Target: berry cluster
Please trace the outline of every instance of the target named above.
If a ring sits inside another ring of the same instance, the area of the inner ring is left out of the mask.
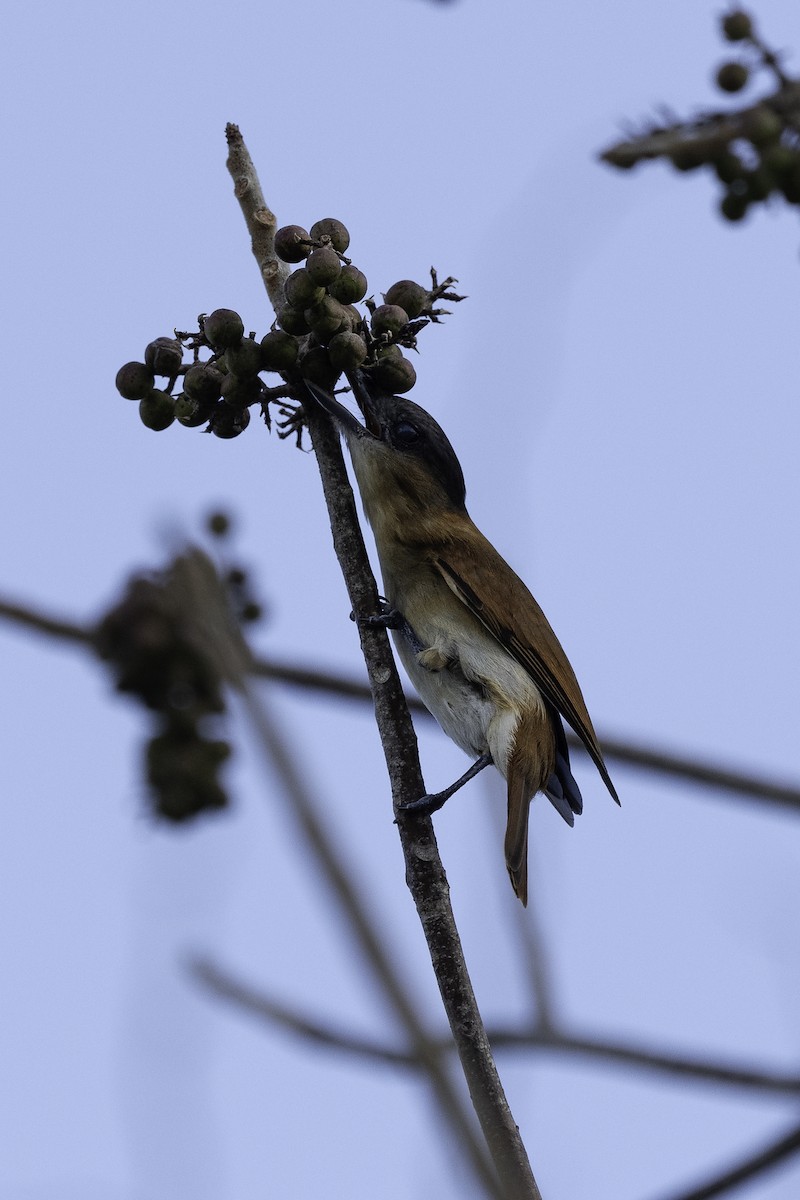
[[[228,742],[214,735],[225,712],[222,680],[187,632],[181,609],[181,593],[174,587],[171,568],[162,572],[132,577],[121,599],[106,613],[96,628],[94,641],[97,652],[111,666],[117,689],[138,699],[155,719],[144,748],[145,774],[155,814],[174,823],[186,821],[205,811],[224,809],[229,801],[218,773],[232,751]],[[262,609],[252,598],[246,573],[240,568],[229,568],[224,580],[232,610],[242,622],[258,619]],[[224,518],[216,513],[209,521],[209,531],[218,535],[228,530],[220,528]]]
[[[706,166],[712,170],[723,189],[719,204],[721,215],[731,222],[741,221],[751,207],[777,196],[794,205],[800,205],[800,81],[788,77],[783,71],[778,54],[767,47],[758,34],[751,14],[737,8],[721,16],[721,32],[725,40],[740,46],[740,57],[723,62],[715,72],[715,83],[722,92],[733,96],[747,87],[759,72],[768,72],[778,85],[758,101],[736,110],[703,114],[693,120],[648,128],[645,132],[608,149],[601,157],[612,165],[627,169],[646,159],[665,158],[679,171],[689,171]]]
[[[308,230],[293,224],[277,230],[274,241],[275,256],[284,263],[299,265],[285,278],[282,303],[272,329],[259,341],[245,330],[240,314],[224,308],[198,318],[199,330],[155,339],[146,348],[143,362],[127,362],[116,375],[116,388],[124,398],[138,401],[140,418],[149,429],[163,430],[176,421],[188,427],[203,426],[220,438],[234,438],[249,425],[251,406],[258,404],[269,425],[269,402],[278,402],[290,428],[298,432],[302,421],[290,407],[292,401],[302,405],[304,379],[332,390],[341,374],[362,370],[388,392],[403,393],[413,387],[417,374],[405,351],[416,349],[416,336],[428,323],[436,323],[446,310],[434,307],[438,300],[461,301],[450,289],[456,281],[449,277],[440,284],[432,269],[430,288],[406,279],[391,285],[379,306],[367,297],[368,283],[365,274],[344,255],[350,244],[350,233],[340,221],[326,217]],[[262,373],[278,373],[283,383],[270,388],[261,377]],[[156,378],[167,380],[163,387],[156,387]],[[355,306],[363,301],[365,313]]]

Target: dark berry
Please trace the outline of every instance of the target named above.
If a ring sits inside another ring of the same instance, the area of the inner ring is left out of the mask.
[[[181,425],[191,428],[198,427],[206,423],[213,405],[196,400],[184,392],[176,397],[174,410],[176,418]]]
[[[719,67],[716,76],[716,83],[721,90],[727,93],[736,93],[746,86],[749,78],[748,68],[744,64],[737,62],[726,62]]]
[[[746,214],[748,207],[748,199],[746,195],[742,195],[736,192],[728,191],[723,197],[720,203],[720,212],[725,219],[732,222],[736,222],[742,220]]]
[[[287,303],[297,310],[302,311],[320,301],[325,294],[324,288],[315,282],[309,273],[305,268],[299,268],[287,277],[284,284],[284,293]]]
[[[117,373],[115,383],[117,389],[121,396],[129,400],[141,400],[154,386],[154,371],[144,363],[138,362],[128,362]]]
[[[723,16],[722,21],[722,30],[726,39],[732,42],[745,40],[751,37],[753,32],[752,19],[748,13],[742,10],[735,10]]]
[[[363,364],[367,354],[367,348],[363,338],[352,332],[337,333],[331,340],[327,349],[332,366],[340,372],[345,372],[355,370]]]
[[[229,514],[223,511],[216,511],[209,514],[206,520],[206,527],[209,533],[216,537],[224,537],[230,532],[231,526],[231,519]]]
[[[153,389],[140,401],[139,408],[140,419],[147,428],[157,431],[164,430],[172,424],[175,418],[175,403],[172,396],[165,392],[157,389]]]
[[[203,403],[211,403],[218,399],[221,393],[222,374],[214,366],[195,363],[188,369],[184,378],[184,393],[194,399]]]
[[[311,238],[315,241],[320,241],[327,238],[335,250],[340,253],[345,253],[350,243],[350,235],[343,223],[333,218],[325,218],[312,225],[310,232]]]
[[[274,241],[275,252],[278,258],[287,263],[298,263],[308,256],[310,249],[308,231],[297,225],[288,225],[277,230]]]
[[[329,286],[330,295],[344,304],[353,304],[363,299],[366,294],[368,285],[367,276],[358,268],[351,264],[344,265],[338,275]]]
[[[290,370],[295,364],[298,354],[298,344],[296,338],[281,330],[272,330],[260,341],[262,369],[269,371],[277,371]]]
[[[385,304],[376,308],[371,317],[371,328],[376,337],[384,334],[397,335],[408,323],[408,313],[398,305],[390,304]]]
[[[174,338],[166,337],[159,337],[147,345],[145,352],[145,364],[152,369],[155,375],[172,378],[176,375],[182,363],[183,351],[181,344]]]
[[[250,338],[246,338],[237,346],[227,350],[225,356],[226,364],[230,372],[241,379],[252,379],[262,368],[262,361],[261,348],[259,343]]]
[[[382,386],[392,393],[403,393],[409,391],[414,385],[416,381],[416,372],[411,362],[401,354],[397,357],[383,357],[372,370],[372,377]]]
[[[344,307],[331,296],[324,294],[320,302],[306,309],[304,315],[311,330],[321,339],[325,339],[338,332],[347,318]]]
[[[238,345],[242,341],[244,334],[244,325],[241,316],[233,310],[221,308],[216,310],[204,318],[203,330],[205,336],[215,351],[222,351]]]
[[[301,337],[309,332],[309,326],[305,319],[303,312],[288,304],[279,310],[277,317],[277,323],[283,331],[295,337]]]
[[[326,287],[332,283],[340,273],[342,265],[338,255],[331,244],[315,248],[309,256],[305,268],[313,281],[320,286]]]
[[[225,404],[219,404],[215,410],[211,422],[211,430],[218,438],[231,439],[236,437],[246,429],[250,421],[250,413],[248,408],[235,409]]]
[[[421,285],[411,280],[402,280],[393,284],[384,296],[385,304],[399,306],[406,311],[410,320],[419,316],[429,301],[429,292]]]

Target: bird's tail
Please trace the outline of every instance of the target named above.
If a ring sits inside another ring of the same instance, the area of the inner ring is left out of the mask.
[[[542,790],[556,768],[557,734],[550,717],[539,712],[531,712],[522,717],[515,731],[514,741],[507,765],[508,805],[505,850],[506,863],[513,889],[523,905],[527,906],[528,890],[528,836],[530,804],[536,792]]]

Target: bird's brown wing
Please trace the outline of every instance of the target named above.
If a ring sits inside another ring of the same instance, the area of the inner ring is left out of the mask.
[[[577,680],[564,651],[540,607],[525,585],[474,525],[470,521],[471,528],[460,537],[448,541],[433,558],[434,565],[454,593],[508,652],[526,669],[546,699],[566,720],[583,742],[613,798],[620,803],[609,775]]]

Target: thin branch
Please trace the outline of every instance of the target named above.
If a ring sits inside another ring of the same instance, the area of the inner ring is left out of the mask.
[[[615,1065],[623,1064],[644,1071],[783,1097],[800,1095],[800,1076],[785,1074],[653,1050],[645,1046],[571,1034],[567,1031],[495,1029],[489,1029],[490,1040],[497,1054],[507,1051],[543,1053],[598,1060]],[[398,1049],[381,1041],[349,1031],[292,1007],[245,983],[209,960],[199,958],[192,961],[192,971],[216,994],[253,1015],[329,1049],[395,1067],[418,1070],[421,1062],[413,1051]],[[452,1049],[452,1040],[436,1037],[433,1044],[443,1052]]]
[[[51,636],[84,645],[91,644],[93,636],[93,628],[50,615],[26,605],[0,599],[0,617],[12,622]]]
[[[415,1052],[390,1048],[378,1040],[351,1034],[345,1030],[300,1013],[295,1009],[268,996],[261,990],[248,985],[203,956],[189,959],[189,969],[200,982],[217,996],[238,1008],[306,1041],[353,1057],[365,1059],[373,1065],[377,1063],[419,1071],[420,1064]],[[448,1039],[447,1048],[452,1048],[452,1039]]]
[[[508,1200],[540,1200],[540,1193],[533,1176],[522,1139],[507,1102],[478,1009],[449,900],[449,890],[439,855],[430,819],[400,819],[398,827],[406,864],[406,878],[419,914],[447,1015],[478,1118]],[[335,547],[354,612],[364,615],[379,613],[378,593],[364,545],[338,436],[329,417],[316,404],[307,404],[305,414],[319,468]],[[391,782],[393,804],[419,797],[425,790],[420,768],[415,735],[385,630],[362,628],[361,640],[374,700],[376,718]],[[228,125],[226,133],[231,150],[229,165],[236,160],[236,193],[250,229],[252,219],[251,205],[263,200],[256,172],[237,127]],[[246,189],[239,186],[243,176],[250,180]]]
[[[689,1190],[676,1193],[662,1200],[709,1200],[734,1191],[757,1176],[763,1175],[789,1158],[800,1153],[800,1125],[795,1125],[791,1129],[749,1156],[740,1160],[737,1164],[710,1178],[704,1183]]]
[[[519,1030],[494,1028],[491,1032],[492,1043],[496,1050],[529,1048],[553,1053],[592,1058],[677,1077],[783,1095],[800,1095],[800,1075],[769,1071],[755,1067],[733,1066],[728,1063],[656,1050],[634,1042],[617,1042],[599,1037],[574,1034],[565,1031]]]
[[[731,793],[745,799],[760,800],[795,809],[800,808],[800,786],[790,781],[783,781],[730,768],[720,764],[646,746],[605,733],[599,737],[606,759],[643,770],[687,780],[709,789]],[[304,690],[311,690],[363,703],[372,702],[372,693],[368,684],[336,672],[303,667],[285,660],[258,658],[252,661],[252,674]],[[0,599],[0,618],[47,635],[81,644],[92,644],[94,629],[18,602]],[[423,703],[415,696],[405,696],[410,711],[424,719],[433,719]],[[571,751],[585,753],[585,747],[573,734],[567,733]]]

